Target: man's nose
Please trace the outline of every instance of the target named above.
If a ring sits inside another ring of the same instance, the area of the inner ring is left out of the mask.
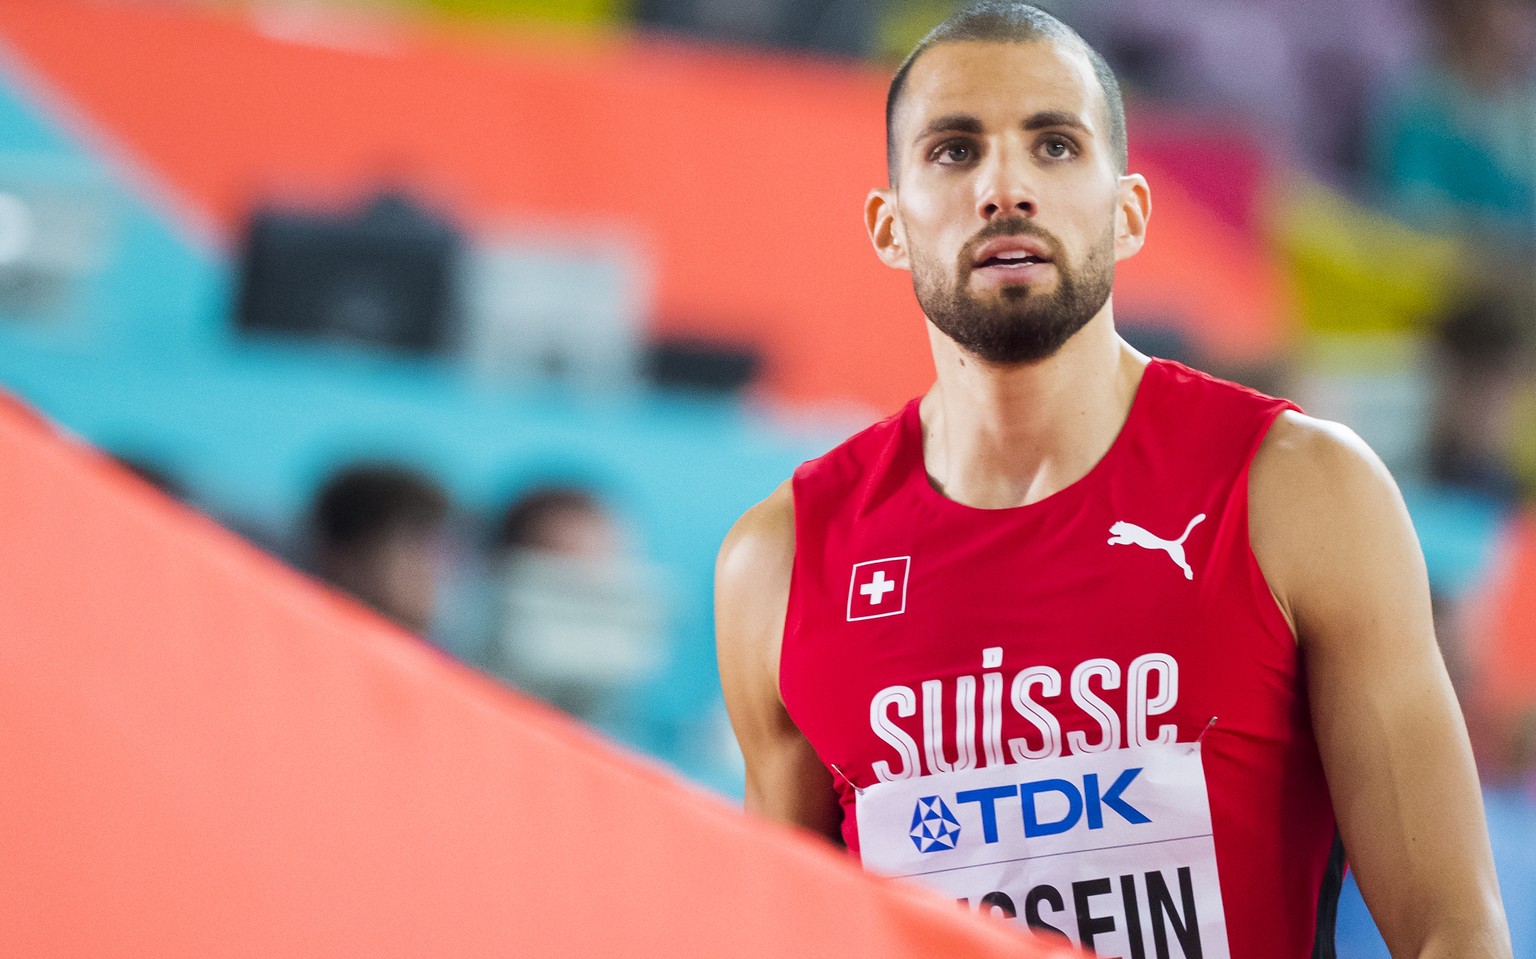
[[[1010,149],[998,149],[982,165],[978,196],[978,211],[983,218],[989,220],[1007,216],[1020,215],[1032,218],[1038,211],[1038,199],[1026,160]]]

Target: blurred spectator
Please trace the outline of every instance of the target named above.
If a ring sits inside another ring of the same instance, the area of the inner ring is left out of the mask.
[[[621,533],[612,519],[594,495],[577,487],[551,486],[537,489],[523,496],[511,504],[501,519],[495,541],[496,552],[502,556],[519,551],[536,551],[551,555],[603,560],[621,553]]]
[[[573,486],[546,486],[528,493],[509,505],[498,526],[493,557],[494,607],[485,665],[495,673],[579,718],[598,723],[612,717],[616,695],[646,678],[659,666],[664,650],[664,594],[660,576],[633,558],[620,523],[592,493]]]
[[[1433,60],[1402,79],[1386,97],[1369,128],[1368,169],[1372,187],[1392,212],[1420,228],[1468,234],[1495,248],[1512,240],[1528,250],[1536,233],[1536,92],[1532,79],[1533,54],[1536,50],[1536,5],[1527,0],[1424,0],[1431,36]]]
[[[1429,439],[1429,472],[1432,479],[1511,502],[1520,493],[1509,451],[1521,390],[1529,375],[1528,350],[1531,338],[1532,305],[1530,295],[1513,284],[1503,283],[1479,291],[1454,307],[1438,326],[1434,343],[1438,369]]]
[[[413,470],[389,463],[348,466],[333,475],[319,490],[310,512],[311,558],[317,575],[415,634],[426,634],[435,615],[449,501],[437,482]]]

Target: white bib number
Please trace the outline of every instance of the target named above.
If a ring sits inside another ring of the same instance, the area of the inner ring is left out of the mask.
[[[878,783],[859,792],[856,811],[863,862],[867,869],[891,876],[916,878],[980,909],[1014,917],[1040,932],[1054,931],[1101,955],[1140,959],[1229,959],[1200,744],[1176,743],[1069,756]]]

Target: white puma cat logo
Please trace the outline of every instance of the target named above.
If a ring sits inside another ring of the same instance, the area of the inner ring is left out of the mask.
[[[1123,521],[1116,522],[1110,529],[1111,537],[1107,542],[1111,545],[1135,544],[1144,548],[1165,551],[1182,570],[1187,580],[1193,580],[1193,572],[1186,560],[1183,544],[1195,526],[1206,519],[1206,515],[1202,513],[1197,515],[1190,521],[1181,537],[1176,540],[1165,540],[1154,535],[1138,525]]]

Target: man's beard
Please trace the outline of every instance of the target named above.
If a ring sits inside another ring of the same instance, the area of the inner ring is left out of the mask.
[[[1082,268],[1075,268],[1054,236],[1026,220],[999,220],[972,239],[962,250],[953,273],[913,252],[913,281],[917,299],[929,320],[963,349],[987,363],[1017,365],[1036,362],[1051,357],[1100,311],[1109,297],[1114,280],[1113,231],[1089,251]],[[1029,284],[1002,285],[985,300],[968,291],[967,283],[977,249],[986,241],[1001,236],[1032,236],[1049,244],[1058,281],[1055,292],[1045,295]],[[945,278],[956,277],[946,286]]]

